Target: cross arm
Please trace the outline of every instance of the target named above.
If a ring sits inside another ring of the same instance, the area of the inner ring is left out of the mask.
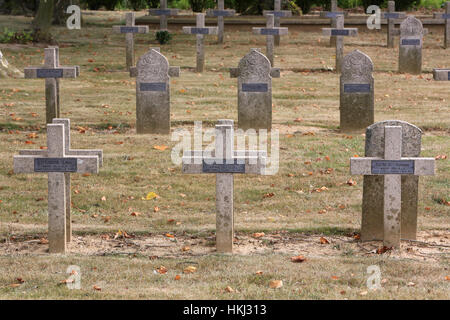
[[[386,19],[404,19],[406,17],[406,13],[404,12],[383,12],[382,15],[383,18]]]
[[[405,173],[405,174],[418,176],[431,175],[435,174],[435,158],[408,158],[406,157],[399,160],[385,160],[380,158],[372,157],[361,158],[357,157],[352,157],[350,160],[350,168],[351,174],[356,175],[378,175],[372,172],[372,161],[387,161],[392,162],[407,161],[413,163],[414,173]],[[398,174],[403,174],[401,173],[395,173]]]
[[[13,167],[15,173],[35,173],[35,159],[39,158],[33,155],[16,155],[13,159]],[[99,169],[99,158],[96,156],[77,156],[77,168],[76,173],[98,173]],[[68,156],[67,159],[72,157]],[[44,159],[46,158],[39,157],[40,158]]]
[[[254,174],[265,175],[266,157],[254,156],[256,157],[234,157],[234,160],[237,160],[237,164],[244,165],[244,170],[241,172],[235,172],[233,173],[250,174]],[[189,174],[215,173],[226,173],[224,172],[204,172],[203,162],[206,161],[211,164],[214,163],[215,158],[191,157],[183,157],[182,162],[182,172]],[[219,167],[222,164],[218,164]]]
[[[209,17],[215,17],[224,16],[222,17],[230,16],[234,16],[236,13],[236,11],[232,9],[223,9],[225,10],[217,9],[208,9],[206,12],[206,16]]]
[[[201,27],[203,28],[194,27],[186,26],[188,27],[183,27],[183,33],[188,34],[198,34],[209,35],[218,34],[218,27]]]
[[[320,12],[320,17],[325,18],[336,18],[337,16],[344,15],[344,17],[346,17],[348,16],[348,12],[342,11],[330,12],[326,11],[324,12]]]
[[[150,9],[149,11],[150,15],[157,16],[173,16],[178,15],[179,11],[179,9]]]
[[[332,28],[324,28],[322,29],[324,37],[325,36],[357,36],[358,34],[358,28],[344,28],[340,29]]]
[[[446,20],[450,19],[450,14],[444,13],[434,13],[433,16],[434,19],[442,19]]]
[[[292,17],[292,12],[289,10],[273,11],[275,10],[263,10],[263,16],[268,16],[266,15],[271,14],[275,16],[276,17]]]
[[[39,78],[75,78],[79,75],[80,71],[80,66],[72,66],[52,68],[48,68],[44,66],[34,66],[32,67],[28,67],[24,69],[24,75],[26,79]]]
[[[268,28],[264,28],[254,27],[253,30],[253,34],[264,35],[287,35],[288,33],[288,28],[282,27]]]
[[[120,26],[113,26],[113,32],[116,33],[137,33],[144,34],[149,32],[149,27],[147,26],[129,26],[124,25]]]
[[[99,167],[103,167],[103,151],[101,150],[82,150],[72,149],[68,151],[66,151],[66,156],[70,157],[71,156],[94,156],[98,157]],[[42,157],[48,157],[48,152],[46,149],[42,150],[38,150],[27,149],[23,150],[19,150],[19,155],[29,156]]]

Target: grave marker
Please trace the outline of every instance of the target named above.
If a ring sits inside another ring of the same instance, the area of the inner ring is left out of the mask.
[[[450,81],[450,69],[433,69],[433,76],[434,80],[441,81]]]
[[[205,13],[196,13],[196,27],[183,27],[183,32],[186,34],[196,34],[197,40],[197,58],[196,71],[200,73],[204,70],[205,59],[204,44],[204,35],[218,34],[218,27],[205,27]]]
[[[224,1],[225,0],[218,0],[218,8],[216,9],[208,9],[206,15],[209,17],[217,17],[218,21],[218,43],[221,44],[224,42],[224,17],[228,17],[233,16],[237,13],[235,12],[237,11],[229,9],[225,10]]]
[[[274,25],[271,26],[274,27],[279,28],[280,26],[280,22],[281,18],[286,17],[291,17],[293,13],[289,10],[281,10],[281,0],[274,0],[274,10],[263,10],[263,14],[264,16],[273,15],[274,17]],[[275,46],[279,46],[280,44],[280,34],[276,34],[274,37],[274,42]]]
[[[404,19],[406,15],[405,14],[404,12],[395,12],[395,1],[388,1],[388,12],[384,12],[382,17],[387,20],[387,47],[389,48],[393,48],[394,46],[394,37],[400,35],[400,30],[395,28],[395,24],[398,20],[399,19]]]
[[[169,67],[169,63],[166,57],[161,54],[159,48],[152,48],[138,60],[137,66],[130,70],[130,76],[136,77],[136,129],[138,134],[170,134],[170,77],[179,77],[180,71],[180,67]]]
[[[331,0],[331,11],[328,11],[320,12],[320,17],[329,18],[331,19],[330,25],[332,29],[337,28],[337,22],[336,18],[339,16],[347,16],[347,13],[343,11],[338,11],[337,0]],[[336,46],[336,36],[332,35],[331,34],[330,41],[330,47]]]
[[[443,19],[445,22],[445,31],[444,44],[444,48],[449,48],[450,46],[450,2],[445,2],[445,13],[434,13],[433,15],[434,19]]]
[[[267,57],[271,63],[272,66],[274,66],[274,42],[275,36],[286,35],[288,34],[288,28],[284,28],[274,27],[274,18],[275,18],[273,14],[266,14],[267,19],[266,28],[253,28],[253,34],[266,35],[266,51]]]
[[[168,16],[174,16],[178,15],[179,10],[177,9],[168,9],[167,4],[167,0],[160,0],[160,8],[158,9],[150,9],[149,11],[150,15],[155,16],[160,16],[160,31],[168,30]]]
[[[277,68],[272,68],[269,60],[257,49],[251,49],[250,53],[240,60],[238,68],[230,68],[230,76],[233,78],[238,78],[238,127],[244,130],[251,129],[264,129],[271,130],[272,122],[272,77],[280,78],[280,70]]]
[[[400,37],[399,60],[399,72],[414,74],[421,74],[422,70],[422,50],[424,29],[421,21],[413,16],[409,16],[400,24]]]
[[[102,150],[74,150],[70,149],[70,119],[54,119],[52,124],[47,124],[47,150],[21,150],[18,156],[14,156],[14,173],[48,173],[48,214],[49,218],[48,227],[49,253],[65,253],[66,249],[66,244],[71,238],[70,203],[70,173],[97,173],[102,162]]]
[[[369,56],[358,50],[355,50],[345,56],[342,63],[342,73],[340,77],[340,130],[356,130],[363,129],[374,123],[374,80],[372,75],[373,69],[373,63]]]
[[[264,174],[266,162],[266,156],[265,152],[251,151],[234,151],[234,135],[233,120],[219,120],[215,130],[216,132],[215,148],[214,153],[210,155],[206,152],[199,151],[185,152],[182,162],[182,167],[183,173],[192,174],[212,173],[216,174],[216,248],[218,252],[225,253],[231,253],[233,249],[234,229],[233,195],[234,191],[234,174]]]
[[[127,12],[126,15],[126,26],[113,26],[113,31],[116,33],[126,34],[126,64],[127,70],[134,66],[135,62],[134,49],[134,34],[136,33],[145,34],[149,32],[148,26],[135,26],[135,12]]]
[[[35,67],[28,67],[24,69],[24,74],[26,79],[45,79],[46,110],[46,123],[51,123],[54,118],[58,118],[60,115],[60,99],[59,78],[75,78],[79,76],[80,70],[79,66],[60,66],[59,61],[59,47],[50,47],[45,49],[44,52],[45,57],[43,66]]]
[[[364,158],[356,157],[350,159],[351,174],[361,174],[366,176],[379,175],[384,176],[383,205],[383,244],[387,247],[400,247],[402,219],[402,203],[407,200],[403,198],[402,185],[402,175],[415,176],[430,175],[434,175],[435,171],[435,159],[414,157],[402,158],[402,126],[390,126],[386,125],[384,128],[384,155],[380,157],[370,157]]]

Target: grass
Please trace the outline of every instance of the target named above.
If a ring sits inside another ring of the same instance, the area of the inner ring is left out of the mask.
[[[236,176],[235,183],[236,256],[225,256],[214,253],[215,203],[215,178],[209,175],[183,175],[179,166],[170,163],[170,150],[176,143],[168,136],[135,134],[135,82],[124,70],[125,58],[124,37],[111,31],[112,25],[119,24],[122,14],[115,12],[91,12],[84,16],[86,24],[80,31],[55,28],[62,65],[81,65],[81,77],[61,80],[62,116],[72,119],[71,139],[73,148],[103,148],[105,165],[97,176],[72,175],[72,189],[74,241],[67,256],[49,256],[38,240],[47,236],[47,175],[20,175],[12,173],[12,157],[21,149],[46,146],[44,84],[41,80],[0,79],[0,104],[0,297],[5,299],[22,298],[100,298],[165,299],[169,298],[292,299],[383,299],[448,298],[449,207],[450,165],[448,159],[436,160],[437,176],[421,178],[419,200],[419,243],[404,243],[401,252],[381,255],[369,253],[381,244],[361,244],[349,236],[360,230],[362,177],[349,175],[349,157],[364,154],[364,135],[338,132],[339,106],[339,76],[325,69],[334,66],[334,50],[326,46],[328,41],[319,30],[309,31],[293,27],[276,50],[276,66],[282,69],[282,78],[273,80],[273,126],[280,131],[280,170],[275,176]],[[432,82],[432,68],[449,67],[450,51],[442,49],[443,27],[432,27],[424,42],[424,73],[418,77],[397,73],[398,48],[386,49],[385,31],[361,32],[360,36],[346,41],[345,52],[360,48],[372,58],[375,68],[375,120],[379,121],[393,118],[408,121],[424,129],[422,157],[448,156],[450,148],[448,82]],[[192,130],[194,121],[203,120],[205,129],[224,117],[237,120],[236,79],[230,79],[228,72],[252,47],[264,47],[264,38],[251,35],[247,27],[227,28],[226,44],[217,46],[214,37],[207,37],[206,73],[195,74],[195,38],[173,28],[174,40],[160,49],[172,66],[181,66],[181,77],[171,79],[172,129],[183,128]],[[43,46],[21,45],[0,45],[3,54],[16,68],[43,64]],[[366,268],[373,264],[380,265],[384,289],[365,294]],[[69,265],[79,265],[82,272],[82,290],[70,290],[58,283],[70,276],[64,272]],[[137,58],[151,47],[158,46],[153,35],[137,35],[135,48]],[[0,30],[5,26],[24,30],[29,24],[30,18],[0,16]],[[285,285],[279,290],[268,289],[268,281],[282,279]],[[185,262],[198,267],[197,273],[186,275],[182,273]],[[308,260],[302,264],[290,263],[289,257],[304,254]],[[125,231],[135,238],[113,240],[118,230]],[[170,271],[164,275],[152,272],[162,264]],[[151,191],[160,197],[149,201],[141,200]],[[266,232],[264,239],[253,239],[254,232]],[[329,245],[319,245],[321,235],[331,241]],[[18,287],[11,287],[18,277],[26,281]],[[170,146],[165,152],[152,148],[161,145]],[[186,243],[192,247],[186,254],[180,249]],[[358,183],[354,187],[345,183],[351,178]],[[225,292],[226,285],[236,290],[233,294]],[[166,233],[174,234],[174,240],[164,237]],[[320,192],[314,190],[325,186],[328,190]],[[27,135],[34,132],[38,137],[31,139]],[[136,217],[131,216],[132,211],[142,213]],[[175,274],[181,274],[181,280],[174,280]],[[255,275],[257,270],[264,270],[263,275]],[[102,291],[92,289],[96,284]]]

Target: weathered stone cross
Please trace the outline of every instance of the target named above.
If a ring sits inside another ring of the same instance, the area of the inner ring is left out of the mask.
[[[233,249],[234,229],[233,195],[234,189],[234,174],[264,174],[266,163],[266,153],[257,151],[234,151],[234,135],[233,120],[219,120],[215,130],[215,151],[211,154],[205,151],[188,151],[184,154],[182,167],[183,173],[192,174],[199,174],[203,173],[216,174],[216,248],[218,252],[227,252],[231,253]]]
[[[282,17],[291,17],[293,13],[289,10],[281,10],[281,0],[274,0],[274,10],[264,10],[262,15],[266,16],[270,14],[274,15],[275,19],[274,22],[274,26],[278,28],[279,26],[280,28],[280,21]],[[274,37],[275,43],[274,41],[276,47],[280,45],[280,35],[275,35]]]
[[[401,238],[401,206],[402,202],[401,195],[401,175],[413,175],[417,176],[430,175],[434,175],[435,169],[435,158],[402,158],[402,126],[385,126],[384,131],[384,158],[370,157],[364,158],[357,157],[351,158],[350,162],[351,174],[366,175],[384,175],[384,234],[383,238],[384,246],[389,247],[399,247]]]
[[[218,27],[205,27],[205,13],[196,13],[196,27],[191,27],[189,26],[183,27],[183,32],[186,34],[196,34],[197,38],[197,58],[196,71],[200,73],[203,72],[205,63],[204,35],[218,34]]]
[[[434,80],[441,81],[450,81],[450,69],[433,69],[433,76]]]
[[[236,12],[235,10],[229,9],[225,10],[224,1],[225,0],[218,0],[218,8],[216,9],[208,9],[206,15],[209,17],[217,17],[218,19],[218,44],[222,44],[224,40],[224,17],[226,16],[228,17],[233,16],[237,13]]]
[[[160,8],[158,9],[149,9],[150,15],[156,16],[160,16],[160,29],[161,31],[166,30],[168,30],[168,16],[174,16],[178,15],[179,10],[177,9],[168,9],[167,4],[167,0],[160,0]]]
[[[339,74],[341,71],[341,67],[342,61],[344,54],[344,36],[358,36],[358,28],[344,28],[344,15],[340,15],[336,17],[336,28],[323,28],[323,35],[334,36],[336,37],[336,70]]]
[[[405,18],[405,16],[406,16],[404,12],[395,12],[395,1],[388,1],[388,12],[384,12],[382,16],[385,19],[387,19],[387,47],[389,48],[393,48],[394,46],[394,36],[399,36],[400,34],[400,29],[396,29],[395,26],[396,20]]]
[[[276,35],[280,36],[281,35],[288,35],[288,28],[274,27],[274,14],[266,14],[267,20],[266,28],[253,28],[253,34],[266,35],[266,55],[271,63],[272,67],[274,66],[274,39]]]
[[[326,11],[320,12],[320,17],[329,18],[331,19],[331,28],[337,28],[337,19],[335,19],[339,16],[346,16],[347,14],[346,12],[342,11],[338,11],[337,0],[331,0],[331,11]],[[330,47],[332,47],[336,45],[336,37],[331,35],[330,40]]]
[[[14,156],[14,173],[48,173],[48,208],[49,224],[48,229],[49,253],[65,253],[66,249],[66,243],[71,241],[71,212],[70,173],[98,173],[99,168],[102,164],[102,150],[78,150],[70,149],[70,119],[54,119],[52,124],[47,124],[47,150],[20,150],[18,156]]]
[[[132,66],[133,67],[135,63],[134,46],[134,34],[136,33],[145,34],[149,32],[149,26],[135,26],[135,12],[127,12],[126,15],[126,26],[113,26],[113,31],[116,33],[126,34],[126,65],[128,72]]]
[[[46,110],[46,123],[51,123],[54,118],[58,118],[60,114],[59,78],[75,78],[79,76],[80,70],[79,66],[59,66],[59,47],[49,47],[44,50],[45,54],[44,62],[44,66],[36,67],[28,67],[24,69],[25,78],[29,79],[34,78],[45,79]]]
[[[450,46],[450,2],[446,2],[445,5],[445,13],[434,13],[434,15],[433,15],[435,19],[444,19],[445,21],[445,33],[444,48],[449,48]]]

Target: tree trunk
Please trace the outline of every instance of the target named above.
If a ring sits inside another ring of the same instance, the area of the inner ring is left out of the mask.
[[[51,32],[50,31],[53,20],[54,10],[54,0],[40,0],[39,6],[37,14],[32,23],[35,35],[35,40],[45,42],[51,42],[52,40]]]

